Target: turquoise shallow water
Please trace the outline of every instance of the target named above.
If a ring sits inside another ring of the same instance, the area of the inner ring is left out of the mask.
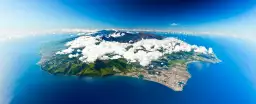
[[[192,75],[187,84],[182,92],[175,92],[164,86],[153,82],[145,81],[133,78],[112,76],[114,77],[98,78],[85,78],[81,79],[71,76],[54,76],[42,71],[38,65],[35,64],[40,60],[39,50],[42,44],[49,42],[47,41],[62,39],[69,37],[68,35],[58,35],[54,36],[45,36],[35,37],[28,39],[24,39],[17,41],[0,43],[1,50],[0,59],[0,71],[0,104],[54,104],[58,103],[67,104],[77,103],[86,104],[96,103],[107,104],[178,104],[256,104],[256,91],[255,87],[256,77],[256,63],[256,57],[252,47],[248,46],[250,44],[237,40],[231,40],[223,38],[218,38],[187,36],[177,36],[178,38],[183,39],[187,42],[192,44],[201,45],[208,47],[212,47],[217,55],[223,62],[218,64],[200,63],[193,63],[189,65],[189,71]]]

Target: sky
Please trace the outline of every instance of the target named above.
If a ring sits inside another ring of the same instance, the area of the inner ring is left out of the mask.
[[[184,31],[214,34],[219,34],[227,36],[256,37],[256,0],[0,0],[0,37],[16,34],[26,34],[30,32],[39,32],[52,30],[77,28],[92,29],[117,28],[138,29],[136,28],[151,29],[156,29],[180,31]]]

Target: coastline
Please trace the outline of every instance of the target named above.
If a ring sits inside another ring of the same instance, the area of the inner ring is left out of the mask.
[[[197,60],[192,60],[194,61],[189,61],[182,64],[183,63],[176,63],[171,67],[168,68],[168,70],[164,69],[158,69],[148,70],[141,68],[143,69],[139,69],[129,72],[125,72],[117,73],[109,75],[103,76],[96,76],[80,75],[60,73],[56,73],[46,70],[41,67],[41,69],[53,75],[57,75],[72,76],[79,78],[85,77],[98,78],[113,76],[123,76],[141,79],[144,80],[150,81],[161,84],[175,91],[183,91],[184,86],[186,85],[188,81],[192,76],[189,72],[188,69],[188,65],[193,63],[202,62],[213,63],[211,64],[222,62],[219,60],[215,61],[211,60],[212,61],[208,60],[201,61]]]

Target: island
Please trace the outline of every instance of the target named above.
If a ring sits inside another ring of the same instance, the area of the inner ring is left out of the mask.
[[[80,77],[88,76],[91,77],[106,77],[114,75],[133,77],[141,79],[156,82],[162,84],[176,91],[182,91],[188,80],[191,76],[187,69],[188,64],[195,62],[200,62],[217,63],[221,62],[214,53],[212,48],[207,49],[203,46],[191,45],[185,42],[175,38],[171,37],[165,37],[157,35],[141,32],[129,32],[108,30],[96,31],[98,32],[83,35],[75,38],[65,43],[65,48],[61,50],[57,50],[53,51],[53,54],[49,54],[41,53],[42,57],[39,63],[42,69],[54,75],[72,75]]]

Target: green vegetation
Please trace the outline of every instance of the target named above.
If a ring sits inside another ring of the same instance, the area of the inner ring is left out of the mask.
[[[196,61],[200,61],[214,63],[220,62],[220,61],[216,56],[209,54],[196,53],[192,51],[190,52],[178,52],[166,55],[166,57],[165,61],[168,61],[168,66],[170,67],[176,65],[180,65],[178,64],[182,65],[186,64],[188,62]]]
[[[118,73],[124,73],[132,71],[135,71],[131,69],[137,66],[130,64],[128,64],[126,60],[121,58],[120,59],[108,60],[96,60],[96,62],[87,64],[82,62],[76,58],[68,58],[67,55],[56,55],[51,59],[41,64],[42,69],[47,71],[53,74],[62,74],[69,75],[88,76],[105,76],[112,75]]]
[[[124,49],[128,50],[134,46],[131,45],[127,47]]]
[[[186,60],[170,60],[168,63],[169,66],[180,65],[185,65],[186,64]]]
[[[144,75],[143,74],[139,74],[138,77],[139,79],[143,79],[144,77]]]
[[[101,76],[101,73],[99,71],[88,68],[84,69],[77,75],[82,76]]]
[[[168,54],[167,55],[167,59],[170,60],[186,60],[190,59],[197,54],[194,54],[194,52],[174,52],[176,53]]]

